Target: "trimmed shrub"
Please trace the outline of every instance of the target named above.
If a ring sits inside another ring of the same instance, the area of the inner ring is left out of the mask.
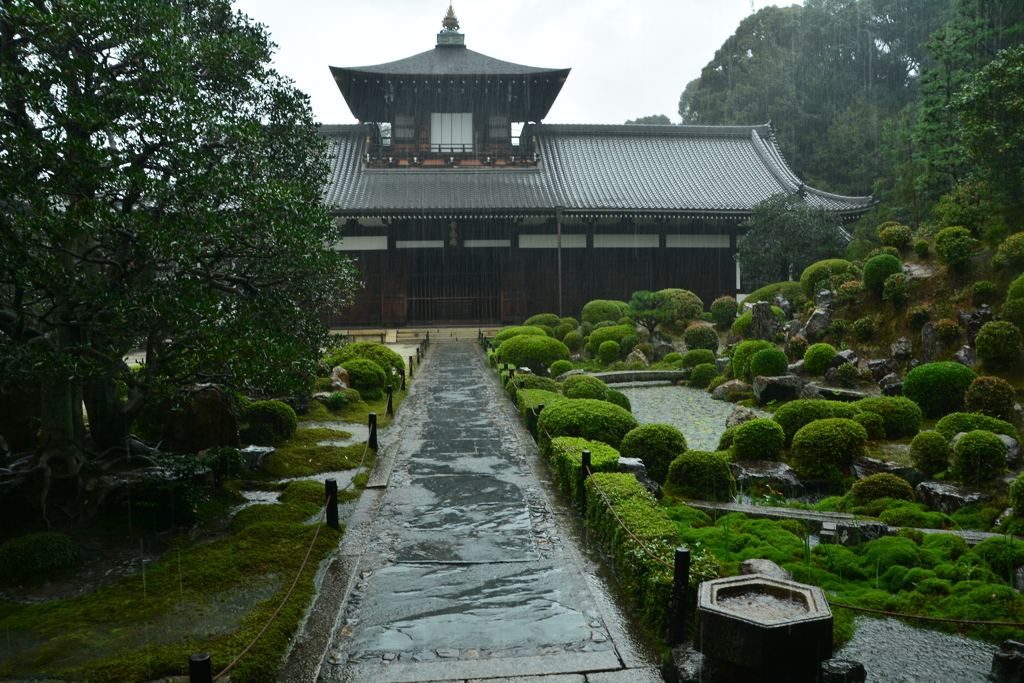
[[[727,428],[720,437],[716,450],[720,452],[727,451],[731,451],[731,449],[736,430],[739,425],[735,425]]]
[[[739,315],[733,323],[730,330],[733,334],[743,337],[747,337],[752,324],[753,314],[751,309]],[[776,317],[781,323],[785,323],[786,320],[784,312],[779,307],[772,305],[771,308]]]
[[[560,319],[560,324],[564,324],[568,325],[574,329],[578,328],[580,325],[579,321],[572,317],[565,317]]]
[[[543,336],[520,335],[511,338],[503,342],[497,349],[497,355],[502,362],[510,363],[517,367],[528,367],[536,374],[543,374],[552,363],[558,360],[567,360],[570,354],[567,345],[551,337]]]
[[[1006,444],[995,434],[985,430],[974,430],[963,435],[954,447],[952,464],[950,471],[954,478],[964,484],[974,486],[982,486],[995,480],[1005,469]]]
[[[897,257],[887,254],[880,254],[869,259],[865,264],[863,274],[863,285],[866,290],[881,292],[887,278],[891,275],[903,272],[903,265]]]
[[[558,437],[551,441],[549,460],[551,464],[555,482],[573,501],[579,507],[581,503],[579,486],[578,485],[581,466],[582,452],[587,449],[591,454],[590,468],[592,472],[619,472],[619,451],[601,442],[572,437]]]
[[[905,304],[909,298],[909,287],[907,277],[902,272],[890,275],[884,280],[882,299],[891,302],[896,306],[901,306]]]
[[[699,317],[702,313],[704,308],[703,301],[695,294],[689,290],[674,288],[662,289],[656,293],[667,295],[671,300],[675,306],[675,317],[677,320],[688,321]]]
[[[689,386],[693,388],[706,388],[713,379],[720,375],[716,365],[711,363],[705,363],[695,366],[691,372]]]
[[[893,248],[901,249],[906,246],[911,237],[912,231],[908,226],[902,225],[892,225],[879,230],[878,235],[879,242],[884,246],[895,247]]]
[[[609,388],[606,393],[606,398],[605,400],[626,410],[632,412],[631,404],[627,396],[622,392]]]
[[[838,386],[844,388],[854,388],[860,378],[860,372],[857,367],[850,363],[844,363],[836,369],[834,382]]]
[[[682,368],[691,368],[701,364],[711,363],[715,363],[716,357],[714,352],[708,349],[698,348],[689,351],[681,357]],[[670,357],[666,356],[665,360],[668,361]]]
[[[868,316],[855,320],[852,326],[855,336],[858,341],[867,341],[875,334],[875,323],[873,319]]]
[[[540,326],[508,326],[498,331],[492,340],[492,344],[496,347],[498,347],[507,340],[517,336],[547,336],[547,334]]]
[[[667,489],[673,493],[690,499],[720,501],[726,502],[732,500],[735,493],[735,481],[732,476],[729,458],[723,453],[689,450],[675,458],[670,465],[665,484]]]
[[[572,436],[603,442],[618,449],[624,435],[639,425],[635,417],[625,409],[609,402],[589,399],[559,401],[545,407],[538,418],[538,442],[544,454],[549,454],[550,439],[560,436]]]
[[[257,401],[250,404],[245,410],[243,419],[246,424],[240,431],[241,440],[250,444],[265,446],[274,446],[287,440],[295,433],[298,423],[296,414],[290,406],[280,401]],[[365,374],[373,374],[383,380],[383,372],[374,362],[362,359],[348,361],[347,367],[355,365],[358,373],[365,370]],[[359,390],[357,383],[363,375],[355,374],[349,369],[349,375],[354,388]],[[365,396],[360,389],[360,395]]]
[[[913,436],[917,434],[920,428],[923,417],[922,411],[918,404],[906,397],[869,397],[855,402],[853,405],[863,411],[877,414],[882,418],[886,437],[890,439],[899,439]]]
[[[967,267],[977,242],[972,236],[970,231],[964,227],[953,226],[941,230],[935,237],[935,250],[939,261],[953,271],[961,271]]]
[[[975,343],[977,354],[987,368],[994,369],[1004,369],[1013,365],[1019,360],[1024,340],[1018,327],[1009,321],[989,321],[982,326],[976,338]]]
[[[786,447],[789,447],[796,432],[806,425],[816,420],[831,418],[842,418],[851,419],[862,411],[852,403],[814,399],[798,399],[784,404],[777,409],[771,418],[782,426],[786,436]]]
[[[828,363],[836,356],[836,349],[832,345],[825,343],[818,343],[809,347],[805,353],[803,358],[805,371],[809,374],[816,375],[821,375],[825,373]]]
[[[920,328],[931,319],[931,313],[928,307],[923,305],[919,305],[910,307],[907,312],[907,319],[908,325],[914,328]]]
[[[1005,420],[1011,416],[1016,397],[1016,393],[1011,384],[1002,378],[991,376],[984,376],[974,379],[965,393],[964,400],[967,411]]]
[[[752,359],[755,354],[762,350],[775,348],[771,342],[760,340],[752,340],[743,342],[734,347],[731,362],[732,371],[734,376],[747,382],[751,382],[750,369],[750,364]]]
[[[636,334],[634,329],[633,333],[623,336],[621,340],[619,340],[620,350],[621,355],[624,356],[628,355],[640,342],[640,337]]]
[[[683,357],[684,356],[676,352],[671,352],[665,356],[662,362],[669,363],[678,363],[682,364]]]
[[[948,344],[959,340],[962,335],[962,331],[960,327],[954,320],[947,318],[941,318],[933,324],[933,330],[937,338],[941,341]]]
[[[900,254],[899,250],[893,247],[886,247],[888,246],[874,249],[868,252],[865,258],[865,262],[876,256],[883,255],[889,255],[900,259]]]
[[[864,427],[851,419],[839,418],[829,418],[814,421],[802,427],[793,437],[790,464],[798,474],[805,477],[822,478],[837,480],[842,478],[855,458],[863,455],[868,436]]]
[[[505,388],[507,393],[516,401],[515,395],[517,391],[538,389],[554,393],[558,393],[560,389],[560,385],[551,378],[541,376],[525,374],[517,374],[506,382]]]
[[[712,326],[704,323],[696,323],[687,327],[683,335],[683,340],[688,350],[703,349],[709,350],[716,354],[719,346],[718,334]]]
[[[751,358],[749,366],[749,376],[756,377],[760,376],[769,377],[784,375],[788,373],[788,359],[785,353],[775,347],[758,350]]]
[[[863,412],[854,416],[852,419],[862,425],[865,429],[868,435],[868,440],[873,441],[884,440],[886,437],[883,418],[879,415],[871,412]]]
[[[538,438],[537,425],[540,409],[559,401],[568,401],[569,399],[560,394],[542,390],[534,390],[526,389],[517,392],[516,397],[517,407],[526,427],[534,437]]]
[[[848,274],[853,268],[853,264],[844,259],[827,259],[815,263],[805,268],[799,279],[800,286],[804,294],[811,299],[823,288],[829,287],[829,280],[835,276]]]
[[[1018,270],[1024,269],[1024,231],[1008,236],[997,249],[992,259],[992,263],[993,267],[1011,267]]]
[[[609,300],[594,300],[587,303],[582,310],[582,319],[584,323],[589,323],[595,325],[600,322],[607,321],[616,321],[622,316],[620,302]]]
[[[735,426],[731,439],[731,451],[735,460],[778,460],[785,443],[785,433],[781,426],[773,420],[768,418],[758,418]]]
[[[357,390],[353,388],[349,388],[331,393],[327,400],[326,406],[333,411],[340,411],[351,405],[360,401],[362,397]]]
[[[562,341],[571,352],[574,353],[579,351],[582,343],[582,338],[579,332],[571,331],[565,335]]]
[[[927,240],[921,239],[914,242],[914,252],[919,258],[924,259],[928,257],[930,253],[930,246]]]
[[[634,346],[633,350],[639,351],[644,354],[645,358],[650,362],[654,361],[655,353],[654,348],[650,343],[644,342],[640,342]]]
[[[633,338],[633,345],[639,341],[635,326],[631,324],[625,325],[614,324],[603,327],[597,327],[591,335],[590,342],[595,348],[599,348],[601,344],[608,340],[615,341],[620,344],[620,349],[627,343],[629,338]]]
[[[935,426],[935,431],[939,433],[949,441],[958,433],[979,430],[984,430],[1000,434],[1004,434],[1018,440],[1017,430],[1011,423],[978,413],[950,413],[938,421]]]
[[[554,337],[562,342],[566,336],[576,328],[567,324],[560,324],[555,330]]]
[[[561,388],[563,393],[566,393],[575,387],[581,384],[586,383],[598,385],[604,390],[608,389],[607,385],[599,378],[583,374],[569,376],[562,384]]]
[[[918,366],[909,372],[904,379],[903,396],[912,400],[920,406],[927,417],[937,418],[957,410],[962,406],[965,392],[977,375],[967,367],[955,362],[936,362]]]
[[[710,312],[712,316],[712,320],[723,327],[731,324],[737,314],[738,308],[738,304],[735,298],[731,296],[723,296],[714,300],[710,307]]]
[[[623,457],[640,458],[644,463],[648,475],[659,484],[663,484],[667,475],[669,466],[677,456],[688,449],[684,435],[674,426],[663,424],[646,424],[633,429],[622,438],[620,453]]]
[[[42,532],[29,534],[11,539],[0,545],[0,585],[41,583],[57,578],[73,571],[83,563],[81,552],[77,545],[66,535],[55,532]]]
[[[858,280],[849,280],[838,287],[835,293],[835,299],[838,304],[844,304],[851,303],[857,300],[860,294],[863,290],[863,283]]]
[[[947,470],[952,454],[952,449],[949,444],[949,439],[944,435],[936,431],[924,431],[915,436],[911,443],[909,453],[911,461],[914,467],[929,476]]]
[[[849,495],[851,501],[857,504],[864,504],[875,500],[887,498],[914,502],[915,498],[913,487],[905,480],[890,473],[877,473],[856,481],[851,488]]]
[[[558,328],[561,324],[561,320],[557,315],[549,313],[532,316],[525,321],[524,320],[523,326],[540,326],[552,328]]]
[[[399,373],[405,370],[405,364],[401,356],[393,350],[382,344],[371,342],[355,342],[335,348],[329,351],[325,358],[325,362],[332,368],[339,365],[347,367],[346,363],[353,359],[359,358],[373,361],[379,366],[386,376]]]
[[[609,340],[601,343],[598,352],[599,357],[603,363],[608,364],[613,362],[619,358],[621,352],[621,348],[619,343],[613,340]]]
[[[580,382],[572,385],[563,392],[568,398],[575,399],[584,399],[607,400],[607,387],[603,383],[589,382]],[[613,344],[615,342],[606,342]]]
[[[972,301],[977,305],[993,303],[997,299],[998,289],[994,282],[986,280],[980,280],[972,284]]]
[[[796,335],[789,339],[788,346],[790,352],[793,358],[798,361],[802,359],[810,345],[806,337],[802,335]]]
[[[574,369],[574,367],[572,363],[566,360],[558,360],[551,364],[549,371],[551,377],[553,378],[570,371]]]

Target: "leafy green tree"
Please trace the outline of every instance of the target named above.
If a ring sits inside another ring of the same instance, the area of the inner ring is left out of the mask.
[[[677,305],[668,294],[661,292],[638,291],[633,293],[625,311],[626,316],[653,334],[658,324],[670,321],[676,317]]]
[[[667,115],[660,114],[641,117],[635,119],[626,121],[625,124],[654,125],[672,125],[672,122]]]
[[[737,256],[740,266],[745,288],[749,290],[774,282],[789,280],[815,262],[842,256],[849,238],[836,215],[805,205],[800,197],[781,194],[772,197],[757,205],[751,218],[743,223],[746,233],[739,242]]]
[[[317,311],[346,303],[358,280],[349,260],[329,248],[341,235],[319,200],[327,169],[324,146],[316,130],[306,96],[268,67],[273,47],[264,28],[232,10],[228,0],[167,0],[163,2],[51,0],[6,2],[0,16],[0,361],[6,384],[43,387],[41,447],[32,466],[17,477],[75,476],[98,461],[84,450],[83,397],[87,405],[92,441],[98,452],[125,447],[126,428],[150,398],[186,383],[214,381],[252,393],[291,393],[307,386],[324,337]],[[133,373],[121,359],[136,346],[146,349],[145,368]]]

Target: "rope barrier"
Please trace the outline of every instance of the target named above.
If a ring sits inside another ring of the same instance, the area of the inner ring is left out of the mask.
[[[228,674],[237,664],[243,656],[247,654],[257,643],[279,615],[285,605],[292,595],[306,566],[324,523],[326,515],[327,504],[325,503],[320,512],[320,519],[311,542],[299,569],[287,593],[273,614],[262,629],[242,652],[219,673],[212,680],[218,681]],[[356,469],[357,471],[363,468],[369,448],[369,442],[366,443],[360,462]],[[347,485],[337,492],[341,493],[354,485],[355,474]]]
[[[867,608],[859,607],[833,602],[830,599],[829,605],[835,607],[899,618],[913,619],[925,621],[957,624],[970,626],[974,625],[981,626],[1003,626],[1020,628],[1024,628],[1024,623],[1016,622],[982,621],[963,620],[948,618],[933,617],[918,615],[902,614]]]

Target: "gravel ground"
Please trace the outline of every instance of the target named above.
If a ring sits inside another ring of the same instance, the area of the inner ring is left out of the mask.
[[[714,400],[707,391],[668,384],[636,384],[611,385],[626,394],[632,405],[634,415],[641,424],[657,423],[674,425],[681,430],[686,439],[690,449],[714,451],[725,426],[726,420],[736,408],[735,404]],[[768,417],[769,413],[763,413],[763,417]]]

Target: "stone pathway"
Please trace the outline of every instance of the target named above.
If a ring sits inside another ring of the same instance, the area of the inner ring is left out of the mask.
[[[347,566],[347,593],[322,662],[292,680],[373,683],[416,681],[536,680],[556,683],[661,682],[653,654],[637,647],[622,625],[625,621],[602,590],[572,537],[570,511],[552,503],[546,486],[538,475],[536,447],[515,418],[477,347],[465,343],[433,345],[392,432],[392,443],[383,447],[371,482],[387,483],[383,492],[366,491],[362,499],[376,503],[376,509],[357,511],[350,522],[338,563]],[[351,544],[361,544],[358,558]],[[314,611],[329,603],[319,600]]]

